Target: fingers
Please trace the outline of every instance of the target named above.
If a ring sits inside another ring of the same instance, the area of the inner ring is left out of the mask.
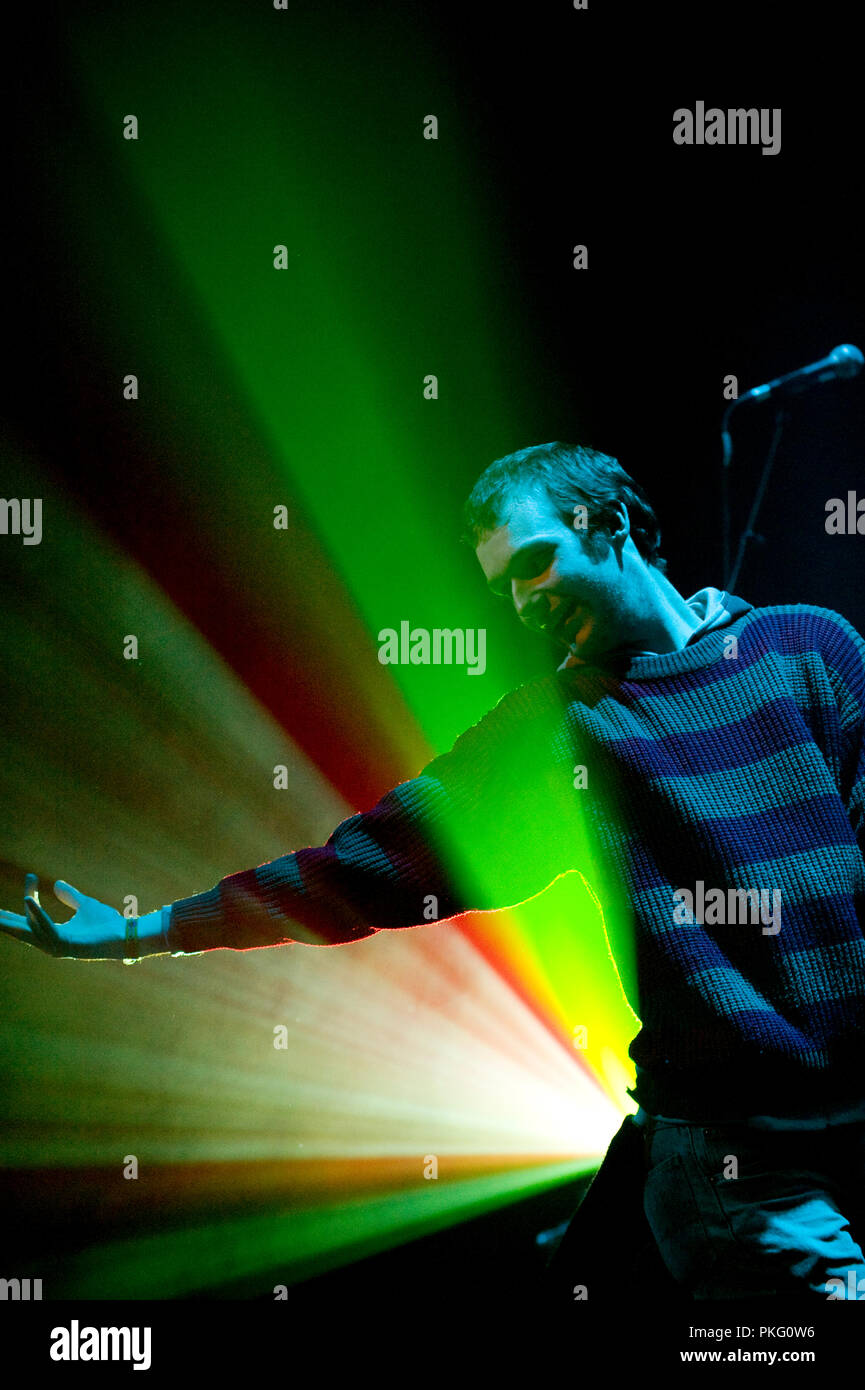
[[[15,939],[32,942],[32,935],[26,917],[16,913],[0,910],[0,930]]]
[[[38,876],[33,872],[25,874],[25,891],[24,904],[32,942],[49,955],[56,956],[60,951],[60,944],[54,924],[39,902],[38,887]]]
[[[59,900],[71,907],[78,909],[87,896],[82,893],[69,884],[62,880],[57,880],[54,885],[54,891]]]
[[[44,912],[38,902],[38,875],[28,872],[25,876],[25,916],[0,909],[0,931],[16,939],[49,951],[53,954],[56,944],[56,940],[51,940],[50,944],[42,944],[48,942],[48,933],[40,921],[34,931],[30,916],[29,903],[45,916]],[[50,930],[53,936],[53,923]]]
[[[49,955],[59,955],[60,944],[54,924],[42,908],[33,897],[25,897],[25,908],[33,939],[38,946]]]
[[[55,957],[62,954],[62,943],[56,926],[39,902],[38,875],[29,871],[25,876],[24,916],[0,909],[0,931],[18,940],[23,941]],[[60,881],[57,886],[65,890],[65,900],[77,907],[84,896],[72,887]]]

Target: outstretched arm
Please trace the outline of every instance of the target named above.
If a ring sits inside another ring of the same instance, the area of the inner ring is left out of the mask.
[[[77,910],[66,923],[55,923],[44,910],[39,899],[37,874],[29,873],[25,877],[25,915],[0,910],[0,931],[47,954],[57,957],[88,959],[121,959],[171,951],[164,933],[169,919],[170,905],[134,920],[136,946],[129,943],[129,920],[110,906],[84,894],[61,879],[54,884],[55,895],[63,902]]]
[[[195,953],[216,948],[247,949],[293,942],[332,946],[363,939],[382,929],[427,925],[473,910],[502,909],[522,901],[545,888],[556,875],[585,858],[573,836],[579,827],[561,809],[572,797],[569,756],[553,758],[552,734],[561,713],[556,680],[533,681],[509,693],[481,721],[461,735],[450,751],[432,760],[418,776],[393,788],[371,809],[344,819],[322,847],[303,848],[225,878],[209,890],[178,901],[139,920],[139,955],[170,952]],[[122,915],[59,882],[57,894],[79,910],[68,924],[53,924],[28,901],[27,935],[11,913],[0,913],[0,928],[47,950],[51,927],[65,946],[52,954],[120,958],[129,955]]]

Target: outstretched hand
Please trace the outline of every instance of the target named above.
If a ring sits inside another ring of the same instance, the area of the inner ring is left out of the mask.
[[[84,894],[60,879],[54,885],[54,893],[66,905],[77,910],[67,922],[56,923],[48,915],[39,902],[37,874],[28,873],[25,878],[24,915],[0,909],[0,931],[53,956],[69,958],[96,959],[122,959],[125,953],[126,920],[119,911]]]

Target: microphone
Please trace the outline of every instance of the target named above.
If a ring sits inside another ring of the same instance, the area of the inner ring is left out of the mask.
[[[783,398],[830,381],[851,379],[860,373],[865,362],[862,352],[855,345],[843,344],[835,348],[823,359],[752,389],[729,402],[723,414],[721,429],[722,447],[722,544],[724,588],[729,591],[736,582],[745,552],[747,542],[755,536],[754,527],[786,418],[783,404],[779,403],[774,434],[747,523],[740,539],[736,561],[731,574],[731,512],[729,494],[729,477],[733,448],[729,425],[731,414],[736,406],[747,401],[761,401],[777,395]]]
[[[861,351],[852,344],[843,344],[833,349],[826,358],[789,373],[748,391],[731,402],[731,406],[748,401],[764,400],[775,394],[792,395],[826,382],[853,378],[862,370],[865,360]]]

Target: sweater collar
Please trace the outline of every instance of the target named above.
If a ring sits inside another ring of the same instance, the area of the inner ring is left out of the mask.
[[[570,653],[557,668],[557,672],[591,667],[619,675],[636,676],[658,675],[702,665],[705,660],[714,660],[717,642],[711,643],[711,652],[702,643],[707,635],[730,625],[754,607],[748,601],[712,586],[705,586],[685,601],[687,605],[699,620],[699,626],[690,633],[683,647],[669,653],[631,652],[588,663]]]

